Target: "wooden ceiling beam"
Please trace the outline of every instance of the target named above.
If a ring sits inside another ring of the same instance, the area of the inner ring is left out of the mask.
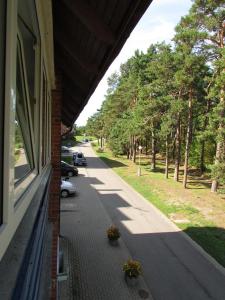
[[[63,2],[72,13],[77,16],[77,18],[81,21],[83,25],[85,25],[89,32],[92,32],[99,40],[103,41],[108,44],[112,44],[114,43],[116,39],[114,34],[107,24],[104,23],[96,11],[89,5],[83,0],[78,0],[74,1],[68,0],[63,0]]]
[[[64,114],[66,118],[70,120],[72,120],[74,117],[75,112],[71,113],[71,109],[66,108],[68,107],[63,106],[62,110],[63,116]]]
[[[65,87],[63,93],[63,97],[68,98],[68,102],[70,105],[77,104],[75,105],[80,106],[82,103],[81,99],[75,96],[74,95],[74,90],[72,94],[71,91],[69,88]],[[72,106],[71,108],[72,112],[73,112]]]
[[[76,94],[76,89],[70,85],[66,85],[66,87],[65,85],[63,89],[63,93],[65,96],[69,96],[69,98],[71,98],[73,103],[77,103],[75,104],[80,105],[82,104],[82,97],[78,97],[80,96]]]
[[[78,88],[75,82],[68,77],[67,74],[63,73],[63,81],[62,79],[63,86],[63,90],[69,91],[70,95],[73,95],[73,98],[78,100],[79,103],[81,101],[78,99],[83,99],[85,95],[85,93]]]
[[[61,48],[65,50],[71,57],[76,60],[78,64],[88,72],[94,73],[98,72],[98,68],[97,64],[90,62],[87,57],[85,57],[82,52],[78,50],[78,48],[75,43],[74,43],[67,38],[67,34],[65,33],[57,26],[57,27],[55,30],[55,39],[57,43],[55,44],[59,44]]]
[[[86,80],[80,76],[79,77],[79,72],[75,71],[77,70],[73,68],[73,64],[72,63],[70,64],[64,59],[58,55],[57,54],[56,59],[57,64],[63,73],[72,80],[74,84],[82,93],[86,92],[88,85],[89,81],[87,77]]]
[[[71,79],[74,79],[74,77],[76,81],[80,83],[81,88],[85,88],[85,91],[88,84],[89,84],[92,79],[93,75],[92,73],[88,73],[85,69],[81,68],[80,66],[72,56],[61,48],[61,46],[56,43],[55,53],[55,57],[56,63],[62,67],[62,69],[67,69],[65,68],[71,69],[70,73],[71,75]]]

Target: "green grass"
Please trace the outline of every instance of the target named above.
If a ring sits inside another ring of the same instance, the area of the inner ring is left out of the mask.
[[[85,138],[82,134],[81,136],[76,136],[76,141],[78,142],[82,142],[84,139],[93,140],[96,138],[92,136],[85,136]]]
[[[154,179],[154,181],[158,182],[158,186],[162,185],[165,179],[163,174],[156,172],[149,172],[147,165],[142,167],[150,173],[146,175],[138,177],[136,173],[138,167],[125,158],[121,157],[116,158],[112,156],[111,152],[108,150],[104,150],[104,152],[97,152],[98,146],[93,143],[92,146],[95,151],[100,158],[120,176],[138,192],[145,198],[155,206],[169,218],[172,219],[171,216],[175,214],[180,215],[187,220],[187,222],[181,223],[176,223],[177,226],[185,232],[222,265],[225,267],[225,257],[224,253],[225,245],[225,231],[223,228],[219,228],[211,221],[206,219],[198,209],[188,204],[174,204],[167,201],[167,195],[158,188],[157,190],[151,187],[149,183],[149,179]],[[171,181],[171,187],[175,189],[175,191],[179,183]]]
[[[67,139],[63,140],[62,138],[61,145],[63,146],[67,146],[72,147],[70,146],[74,147],[77,143],[78,142],[72,139]]]
[[[76,140],[72,139],[62,139],[61,144],[63,146],[72,146],[72,147],[76,146],[76,145],[84,140],[84,136],[82,135],[80,136],[75,136]],[[89,141],[90,139],[93,140],[96,138],[92,136],[86,136],[85,139],[86,137]]]

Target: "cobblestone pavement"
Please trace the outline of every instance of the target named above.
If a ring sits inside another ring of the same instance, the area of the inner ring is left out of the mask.
[[[78,177],[69,179],[76,184],[78,192],[76,196],[67,198],[61,199],[61,234],[63,238],[60,243],[62,250],[63,248],[66,256],[68,256],[69,272],[68,280],[59,283],[60,300],[76,299],[83,300],[121,300],[144,299],[152,299],[149,291],[142,277],[139,278],[136,286],[132,287],[128,287],[125,281],[122,269],[123,263],[132,256],[121,239],[116,247],[110,245],[106,236],[106,230],[113,223],[103,206],[96,191],[91,185],[91,181],[98,182],[97,178],[88,178],[86,169],[80,168]]]
[[[79,176],[69,179],[77,185],[78,195],[61,200],[61,234],[67,242],[68,253],[69,277],[68,281],[60,284],[60,300],[74,299],[85,300],[110,300],[143,299],[166,300],[225,300],[225,270],[209,258],[207,254],[202,250],[156,209],[131,188],[103,163],[96,156],[88,144],[79,147],[86,155],[88,164],[86,168],[79,168]],[[140,261],[143,267],[143,274],[135,287],[128,287],[125,281],[122,266],[125,261],[131,257]],[[122,233],[118,247],[111,247],[106,237],[106,229],[112,224],[117,225]]]

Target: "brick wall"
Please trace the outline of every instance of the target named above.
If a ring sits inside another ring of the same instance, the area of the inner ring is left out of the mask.
[[[61,112],[62,92],[61,79],[60,74],[57,74],[56,79],[56,86],[55,90],[52,90],[52,106],[51,129],[52,134],[51,139],[51,161],[53,170],[50,188],[49,213],[49,219],[53,226],[52,250],[51,273],[51,280],[52,284],[51,287],[51,300],[55,300],[57,297],[57,256],[58,238],[60,231],[60,182],[61,178],[60,167],[61,143]]]

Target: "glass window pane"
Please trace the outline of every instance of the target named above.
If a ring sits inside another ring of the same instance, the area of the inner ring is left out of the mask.
[[[22,39],[24,52],[24,57],[25,61],[24,66],[25,64],[27,81],[29,92],[29,96],[30,106],[32,121],[34,121],[35,115],[34,116],[35,104],[35,50],[36,40],[34,36],[30,30],[29,29],[28,25],[24,22],[20,16],[18,18],[18,25]]]
[[[20,180],[27,176],[34,167],[33,153],[31,137],[30,121],[28,109],[26,89],[25,88],[25,83],[24,70],[22,56],[22,52],[21,45],[18,39],[17,56],[17,93],[16,97],[15,118],[15,137],[14,142],[15,140],[14,149],[14,175],[15,177],[14,182],[16,183]]]
[[[25,177],[31,170],[31,165],[29,162],[27,154],[26,149],[23,138],[22,132],[20,126],[20,122],[16,113],[15,124],[15,160],[14,177],[14,181],[15,183],[19,180]]]

